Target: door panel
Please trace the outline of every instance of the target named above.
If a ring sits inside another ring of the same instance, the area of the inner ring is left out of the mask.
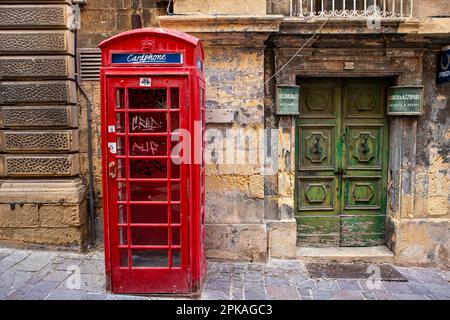
[[[346,170],[382,170],[383,133],[384,129],[383,125],[348,124],[345,129],[347,138],[346,143],[347,149],[346,160]]]
[[[333,214],[337,211],[338,205],[336,187],[338,183],[337,179],[333,177],[299,177],[298,209],[305,212],[309,212],[309,214]],[[323,212],[328,211],[330,212]]]
[[[297,162],[298,166],[297,177],[297,197],[298,243],[317,243],[321,245],[339,245],[339,182],[335,174],[338,169],[338,161],[340,149],[336,147],[340,141],[337,141],[339,126],[338,110],[340,110],[341,91],[338,84],[333,80],[322,79],[316,80],[312,79],[301,83],[302,92],[300,102],[300,117],[297,128]]]
[[[366,246],[384,243],[384,224],[386,209],[386,176],[388,135],[384,103],[385,99],[385,84],[383,80],[373,79],[302,79],[299,84],[302,89],[302,97],[300,101],[300,114],[297,125],[297,189],[296,194],[298,230],[298,243],[307,245]]]
[[[300,125],[300,139],[301,147],[304,152],[303,156],[299,158],[300,164],[302,170],[313,170],[317,171],[324,170],[334,170],[335,166],[335,149],[334,151],[336,132],[334,125],[320,126],[312,124]]]
[[[187,117],[187,81],[183,78],[164,79],[156,77],[152,78],[152,88],[140,87],[140,77],[119,78],[111,77],[107,78],[108,96],[114,97],[115,105],[109,105],[107,112],[108,146],[107,161],[109,165],[108,191],[110,232],[110,242],[112,266],[112,285],[115,292],[139,293],[152,292],[188,292],[189,239],[188,230],[188,203],[185,192],[180,192],[187,189],[187,164],[176,165],[172,162],[171,147],[171,138],[177,128],[188,128]]]
[[[344,184],[344,197],[345,201],[344,206],[344,211],[353,210],[360,212],[364,210],[381,210],[381,183],[382,177],[380,176],[373,177],[363,176],[343,176],[342,180]],[[354,212],[346,212],[349,214],[357,214]]]
[[[368,79],[345,79],[343,83],[343,115],[342,123],[344,130],[345,142],[342,147],[345,158],[345,164],[342,177],[343,193],[341,211],[341,246],[364,246],[384,244],[385,238],[385,222],[386,208],[387,160],[388,140],[386,108],[384,104],[386,83],[382,80]]]
[[[383,83],[377,83],[372,80],[361,79],[355,80],[352,79],[348,80],[344,80],[344,84],[343,88],[344,94],[344,110],[346,119],[355,118],[362,118],[366,119],[379,118],[383,118],[384,114],[384,87]]]

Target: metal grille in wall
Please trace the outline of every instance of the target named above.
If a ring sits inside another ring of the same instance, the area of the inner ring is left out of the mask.
[[[101,56],[100,50],[96,49],[79,49],[78,52],[78,56],[80,75],[80,79],[84,81],[98,81],[100,78]]]

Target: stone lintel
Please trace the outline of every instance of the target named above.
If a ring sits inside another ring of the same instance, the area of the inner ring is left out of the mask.
[[[429,18],[418,20],[407,21],[404,23],[400,24],[398,32],[401,33],[416,33],[421,35],[436,36],[441,36],[446,38],[448,43],[448,35],[450,32],[450,17],[442,17],[440,18]]]
[[[227,14],[266,15],[266,0],[225,0],[178,0],[174,2],[174,13],[177,14]]]
[[[178,15],[174,16],[159,16],[158,20],[160,27],[178,30],[189,33],[203,40],[205,46],[225,44],[227,45],[246,46],[262,45],[270,33],[278,32],[283,16],[273,15],[257,16],[235,15]]]
[[[67,179],[47,180],[43,179],[23,180],[15,180],[12,179],[8,180],[0,181],[0,203],[9,203],[24,204],[28,203],[37,204],[59,204],[63,205],[72,204],[79,204],[84,200],[86,193],[86,188],[80,179]]]
[[[372,28],[368,28],[368,19],[364,18],[353,19],[333,18],[329,19],[325,24],[326,19],[318,18],[305,19],[294,17],[285,17],[280,26],[280,31],[284,34],[297,34],[312,35],[321,28],[319,34],[374,34],[397,33],[401,21],[397,20],[382,20],[381,23],[380,29]]]
[[[380,28],[369,28],[367,18],[353,19],[332,18],[324,25],[326,20],[314,18],[305,20],[300,18],[292,17],[285,17],[280,26],[280,31],[285,34],[297,34],[312,35],[323,25],[320,34],[351,34],[362,35],[411,34],[419,36],[447,36],[450,31],[450,18],[434,18],[420,19],[416,18],[399,20],[385,19],[381,19],[381,23]]]

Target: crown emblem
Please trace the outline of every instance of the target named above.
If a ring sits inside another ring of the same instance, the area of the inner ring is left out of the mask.
[[[154,45],[154,44],[153,40],[143,40],[142,43],[142,47],[144,50],[148,49],[152,49]]]

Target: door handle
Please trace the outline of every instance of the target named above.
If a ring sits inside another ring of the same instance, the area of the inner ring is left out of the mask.
[[[113,161],[108,164],[109,173],[109,177],[113,179],[117,178],[116,177],[116,163]]]

